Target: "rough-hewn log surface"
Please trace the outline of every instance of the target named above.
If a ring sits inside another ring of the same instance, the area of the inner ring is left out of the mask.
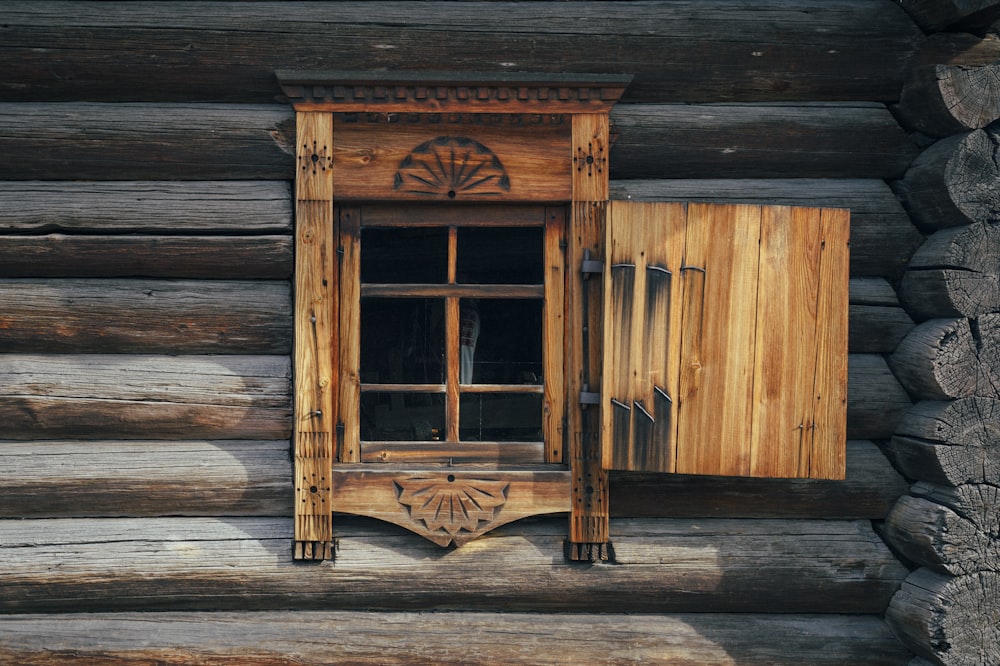
[[[49,234],[42,236],[0,236],[0,277],[132,277],[230,279],[288,279],[293,272],[292,236],[105,236]]]
[[[790,480],[625,473],[612,472],[610,479],[611,516],[650,517],[719,517],[836,519],[861,518],[882,519],[900,496],[907,492],[907,483],[891,466],[876,446],[869,441],[853,440],[847,442],[847,468],[845,481]],[[4,448],[0,444],[0,457]]]
[[[909,410],[912,404],[910,399],[903,388],[895,378],[882,357],[874,354],[850,354],[849,360],[847,436],[852,439],[884,439],[891,436],[898,422]]]
[[[0,612],[234,609],[322,609],[574,611],[635,612],[773,612],[880,613],[907,573],[865,521],[612,520],[615,563],[583,566],[564,563],[565,517],[520,522],[496,530],[463,548],[445,550],[398,527],[360,519],[336,519],[337,561],[307,567],[291,559],[292,520],[281,518],[172,518],[0,521]]]
[[[856,278],[850,280],[849,293],[849,350],[854,353],[867,353],[892,352],[914,326],[913,321],[899,304],[895,291],[889,283],[882,279],[872,278]]]
[[[290,361],[287,356],[204,355],[200,356],[128,355],[38,355],[0,354],[0,423],[4,423],[3,436],[10,439],[87,438],[145,438],[163,439],[194,438],[221,439],[286,439],[291,431]]]
[[[900,285],[900,298],[907,309],[915,318],[922,320],[934,317],[958,316],[973,317],[983,314],[1000,311],[1000,225],[983,223],[942,230],[932,234],[914,255]]]
[[[180,354],[231,353],[289,354],[291,350],[292,326],[291,288],[288,282],[259,281],[253,282],[99,279],[18,279],[0,279],[0,352],[113,353],[143,352]]]
[[[337,663],[368,664],[469,664],[664,663],[693,666],[839,666],[846,663],[858,666],[904,666],[910,655],[877,618],[864,616],[807,616],[701,614],[659,615],[578,614],[559,616],[518,613],[478,613],[273,611],[253,613],[179,613],[10,616],[0,619],[0,659],[26,666],[97,661],[111,666],[139,663],[175,664],[188,663],[236,664],[293,663],[304,666]]]
[[[290,107],[284,105],[41,103],[33,104],[0,104],[0,151],[9,158],[0,163],[0,179],[80,179],[103,180],[152,179],[202,180],[209,179],[284,179],[293,175],[294,120]],[[883,106],[877,104],[737,105],[641,105],[620,105],[611,113],[617,142],[611,153],[611,175],[616,178],[685,177],[851,177],[888,178],[901,176],[917,151]]]
[[[48,232],[110,234],[258,235],[263,234],[290,234],[292,230],[292,196],[289,183],[290,173],[284,173],[281,180],[261,181],[143,181],[87,182],[62,181],[0,182],[0,232],[7,234],[38,234]],[[7,106],[9,112],[18,108]]]
[[[958,23],[968,26],[982,26],[987,25],[1000,16],[1000,9],[994,0],[898,0],[898,2],[926,32],[934,32]]]
[[[994,123],[986,128],[948,137],[935,143],[916,158],[903,179],[895,185],[915,224],[928,233],[943,228],[981,222],[991,223],[1000,221],[1000,188],[995,187],[1000,177],[1000,124]]]
[[[1000,503],[1000,487],[986,484],[968,484],[956,488],[939,486],[922,482],[913,487],[912,496],[903,496],[890,513],[885,523],[885,534],[890,543],[909,560],[942,573],[961,575],[982,571],[1000,572],[1000,515],[996,512]]]
[[[900,422],[888,448],[897,467],[908,477],[943,485],[956,486],[969,483],[995,483],[1000,477],[1000,401],[991,398],[976,397],[950,401],[925,401],[917,403]]]
[[[10,439],[92,438],[187,439],[283,439],[291,430],[290,360],[285,356],[183,356],[108,354],[40,354],[0,354],[0,423],[4,424],[3,437]],[[912,403],[879,355],[851,354],[849,363],[848,436],[853,439],[879,439],[889,437]]]
[[[168,4],[37,2],[25,0],[5,2],[0,17],[3,28],[0,57],[7,65],[0,94],[6,100],[127,100],[271,102],[280,92],[272,71],[293,64],[300,69],[419,70],[630,72],[636,76],[626,95],[631,101],[892,100],[898,95],[907,63],[918,42],[919,32],[905,13],[891,3],[846,0],[830,5],[798,0],[765,0],[750,7],[734,0],[699,2],[448,3],[444,2],[298,2],[192,3],[180,11]],[[126,59],[122,53],[142,54]]]
[[[987,314],[973,319],[931,319],[915,327],[899,345],[891,358],[893,370],[905,388],[913,395],[924,399],[941,400],[975,396],[1000,397],[1000,314]]]
[[[291,466],[288,441],[0,441],[0,518],[112,517],[117,516],[263,516],[286,517],[292,515]],[[853,441],[848,444],[846,480],[834,482],[803,480],[772,480],[664,475],[612,475],[610,512],[614,517],[730,517],[799,519],[882,519],[908,486],[871,442]]]
[[[853,277],[877,276],[895,280],[901,275],[911,255],[924,240],[889,187],[882,180],[793,178],[789,179],[707,179],[619,180],[610,182],[611,198],[644,201],[699,201],[717,203],[762,203],[782,205],[819,206],[851,209],[851,247],[850,270]]]
[[[612,112],[613,131],[616,135],[611,152],[612,177],[622,179],[659,177],[666,178],[720,178],[813,177],[900,178],[918,152],[885,108],[877,104],[844,104],[761,105],[621,105]]]
[[[939,574],[924,568],[916,571],[907,578],[899,592],[894,596],[886,614],[886,620],[910,649],[937,664],[948,666],[977,666],[1000,663],[1000,574],[991,571],[956,577]]]

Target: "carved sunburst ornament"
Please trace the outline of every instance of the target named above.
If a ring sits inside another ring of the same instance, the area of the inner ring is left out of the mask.
[[[460,195],[470,195],[479,196],[504,194],[510,191],[510,180],[499,158],[488,148],[475,140],[463,137],[441,136],[421,144],[402,160],[394,179],[394,189],[414,194],[441,195],[454,198]]]
[[[454,540],[457,544],[489,528],[502,506],[506,503],[509,482],[500,480],[462,479],[450,475],[444,478],[404,478],[395,480],[398,502],[407,509],[412,519],[421,523],[434,536],[445,537],[443,545]]]

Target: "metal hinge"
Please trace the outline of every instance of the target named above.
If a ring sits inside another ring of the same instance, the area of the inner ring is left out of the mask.
[[[589,249],[585,249],[583,258],[581,264],[581,273],[583,273],[585,279],[591,274],[599,274],[603,272],[604,263],[601,261],[591,259],[591,254]]]

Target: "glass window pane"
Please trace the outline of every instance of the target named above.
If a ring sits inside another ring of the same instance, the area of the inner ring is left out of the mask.
[[[543,228],[528,227],[524,228],[459,228],[457,232],[457,282],[467,284],[541,284],[543,280]]]
[[[363,298],[361,302],[360,345],[360,375],[362,383],[442,384],[445,380],[444,352],[445,348],[444,299]]]
[[[406,393],[362,392],[360,403],[361,422],[360,427],[360,439],[366,441],[430,441],[443,440],[445,436],[445,394]]]
[[[462,383],[492,384],[542,384],[542,300],[492,299],[461,299],[462,334],[460,341],[461,370],[460,374]]]
[[[538,394],[518,394],[487,393],[483,394],[463,394],[460,399],[460,421],[459,436],[462,441],[512,441],[525,442],[542,440],[542,396]]]
[[[435,228],[370,228],[362,230],[361,243],[361,279],[363,283],[382,283],[441,284],[447,282],[447,227]]]

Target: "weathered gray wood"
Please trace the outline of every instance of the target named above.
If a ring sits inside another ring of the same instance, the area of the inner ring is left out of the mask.
[[[0,659],[25,666],[96,661],[109,665],[143,663],[284,663],[292,657],[301,666],[337,663],[368,664],[469,664],[664,663],[706,666],[843,666],[904,666],[910,657],[879,618],[868,616],[824,615],[793,616],[742,614],[619,615],[595,612],[544,617],[544,631],[539,630],[539,615],[522,613],[267,611],[247,613],[130,613],[71,615],[17,615],[0,618]]]
[[[991,571],[957,577],[947,576],[922,568],[910,575],[892,600],[886,614],[886,620],[905,644],[916,653],[937,664],[962,666],[1000,663],[1000,624],[996,621],[1000,608],[1000,574]]]
[[[908,477],[943,485],[956,486],[969,483],[995,483],[1000,476],[1000,401],[990,398],[975,397],[949,401],[923,401],[916,404],[898,424],[896,434],[888,444],[888,449],[897,467]]]
[[[885,535],[891,545],[911,561],[943,574],[962,575],[983,571],[1000,572],[1000,514],[996,511],[1000,503],[1000,487],[986,484],[969,484],[957,487],[947,487],[921,482],[913,487],[912,496],[903,496],[886,518]]]
[[[179,12],[169,4],[7,1],[3,4],[0,21],[5,26],[0,59],[8,63],[1,92],[9,100],[206,100],[268,102],[280,93],[272,72],[278,65],[304,69],[421,70],[627,72],[636,76],[626,95],[633,100],[666,101],[817,100],[892,100],[899,94],[906,62],[915,50],[919,31],[894,3],[843,0],[834,4],[792,0],[672,2],[532,2],[512,4],[499,11],[494,3],[398,2],[243,2],[200,2]]]
[[[291,350],[292,326],[291,288],[288,282],[258,281],[254,282],[100,279],[0,279],[0,352],[48,352],[119,353],[140,352],[186,354],[211,353],[235,353],[288,354]]]
[[[853,277],[877,276],[895,280],[901,275],[911,255],[924,240],[889,187],[882,180],[793,178],[789,179],[696,179],[618,180],[610,182],[611,198],[644,201],[699,201],[715,203],[763,203],[781,205],[820,206],[851,209],[851,247],[850,270]]]
[[[251,235],[266,234],[290,234],[292,229],[292,196],[288,181],[127,181],[111,182],[29,181],[0,182],[0,232],[6,234],[56,232],[74,233],[129,234]],[[14,115],[21,106],[5,106],[7,112]]]
[[[907,493],[908,485],[871,441],[852,440],[847,442],[847,468],[845,481],[790,480],[626,473],[612,472],[610,478],[610,512],[613,517],[716,517],[846,519],[858,518],[883,519],[901,495]],[[0,444],[0,457],[4,448]]]
[[[389,524],[336,518],[337,561],[306,567],[292,562],[292,520],[283,518],[169,518],[0,521],[0,612],[39,612],[120,610],[271,609],[499,610],[514,611],[593,611],[596,603],[602,612],[769,612],[880,613],[907,573],[865,521],[612,520],[616,563],[581,566],[563,562],[566,517],[522,521],[497,529],[465,547],[448,551]]]
[[[897,0],[903,8],[926,32],[934,32],[957,23],[982,26],[987,25],[1000,15],[1000,9],[994,0]]]
[[[127,516],[263,516],[286,517],[292,515],[291,469],[288,441],[24,441],[0,440],[0,518],[37,518]],[[667,475],[612,475],[610,511],[614,517],[739,517],[797,519],[883,519],[908,486],[871,442],[853,441],[848,444],[846,481],[834,482],[802,480],[765,480]]]
[[[787,178],[798,177],[899,178],[919,152],[886,109],[878,104],[840,104],[704,105],[620,105],[611,114],[616,139],[611,150],[612,177],[620,179],[643,178]]]
[[[895,290],[884,279],[872,278],[852,278],[849,287],[849,350],[854,353],[867,353],[892,352],[914,326],[913,321],[899,304]]]
[[[286,439],[291,431],[290,363],[287,356],[184,356],[91,354],[83,355],[44,355],[0,354],[0,419],[5,439],[98,438],[191,439]]]
[[[174,356],[109,354],[61,355],[10,354],[0,355],[0,423],[4,423],[4,437],[11,439],[94,438],[195,439],[282,439],[291,430],[290,360],[285,356]],[[879,355],[852,354],[849,361],[848,436],[853,439],[879,439],[889,437],[912,403]]]
[[[984,129],[950,136],[935,143],[917,157],[902,180],[895,184],[896,191],[902,198],[915,224],[927,232],[949,227],[981,222],[991,223],[1000,219],[1000,188],[995,187],[1000,178],[1000,126],[992,125]]]
[[[915,397],[932,400],[942,400],[975,396],[1000,397],[1000,314],[987,314],[973,319],[933,319],[916,326],[899,345],[891,360],[893,370],[905,388]]]
[[[849,354],[848,380],[847,433],[849,439],[884,439],[890,437],[898,422],[909,410],[912,404],[910,399],[881,356],[873,354]]]
[[[245,440],[185,441],[117,440],[20,442],[0,440],[0,518],[49,517],[142,516],[266,516],[285,517],[293,515],[292,475],[288,441],[251,441]]]
[[[42,236],[0,236],[0,277],[135,277],[227,279],[288,279],[293,271],[292,236],[105,236],[49,234]]]
[[[900,285],[900,298],[910,313],[920,320],[936,317],[964,316],[972,317],[1000,310],[1000,225],[983,223],[942,230],[932,234],[914,255]]]
[[[294,122],[291,107],[282,105],[45,103],[0,104],[0,153],[8,157],[0,163],[0,179],[79,179],[102,180],[147,179],[290,179],[293,173]],[[665,177],[757,177],[763,175],[791,177],[830,176],[899,177],[917,152],[883,106],[877,104],[725,105],[619,105],[611,113],[617,136],[611,155],[611,175],[616,178]]]

